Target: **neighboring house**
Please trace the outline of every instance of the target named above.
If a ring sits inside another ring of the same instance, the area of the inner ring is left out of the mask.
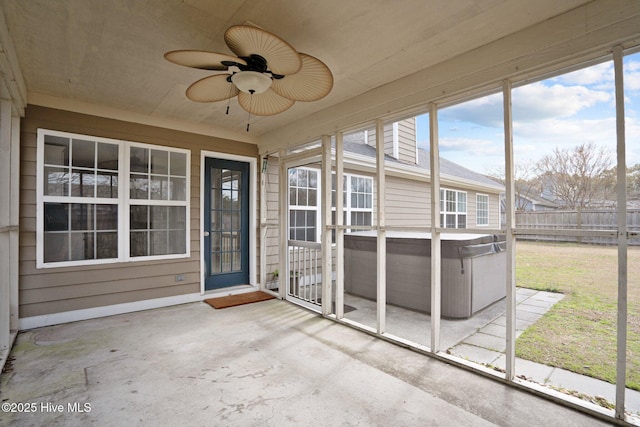
[[[516,213],[520,212],[545,211],[555,210],[559,208],[558,204],[551,201],[542,196],[536,196],[533,192],[528,189],[524,189],[522,192],[515,195],[515,207]],[[503,192],[500,197],[500,207],[501,223],[503,226],[506,222],[506,196]]]
[[[518,195],[516,203],[519,211],[545,211],[558,209],[559,207],[557,204],[545,198],[532,195]]]

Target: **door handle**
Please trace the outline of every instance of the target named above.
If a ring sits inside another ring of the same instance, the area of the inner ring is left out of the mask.
[[[203,235],[204,237],[208,237],[210,233],[208,232],[210,231],[204,231]]]

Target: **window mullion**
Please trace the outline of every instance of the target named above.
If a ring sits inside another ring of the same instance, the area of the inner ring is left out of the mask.
[[[119,179],[122,184],[122,189],[119,199],[119,239],[119,259],[125,261],[130,261],[130,235],[131,231],[130,216],[130,150],[130,144],[125,143],[120,146],[119,152],[120,158],[118,174]]]

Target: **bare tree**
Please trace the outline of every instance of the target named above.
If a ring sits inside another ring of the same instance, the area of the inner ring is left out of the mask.
[[[631,200],[636,200],[640,199],[640,164],[636,164],[627,168],[627,197]]]
[[[604,200],[606,191],[606,171],[612,167],[611,154],[603,147],[598,148],[592,142],[572,148],[561,149],[557,146],[552,153],[541,158],[536,165],[544,186],[549,186],[555,197],[560,200],[569,208],[581,208],[589,206],[594,202]]]

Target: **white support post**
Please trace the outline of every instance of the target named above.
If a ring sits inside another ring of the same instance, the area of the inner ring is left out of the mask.
[[[628,243],[627,226],[626,165],[625,113],[624,108],[623,59],[622,46],[616,46],[613,51],[615,83],[616,111],[617,155],[617,186],[618,248],[618,306],[617,329],[617,352],[615,417],[624,420],[625,414],[626,370],[627,334],[627,310],[628,306],[627,287],[627,247]]]
[[[321,228],[322,254],[322,312],[325,316],[331,314],[332,308],[332,254],[331,231],[328,226],[332,224],[331,217],[331,174],[332,170],[331,151],[331,137],[327,135],[322,135],[322,160],[321,164],[322,184],[321,204],[322,210]]]
[[[11,168],[12,134],[11,128],[12,122],[12,102],[7,97],[6,87],[3,85],[0,98],[0,216],[0,261],[0,362],[4,360],[10,349],[11,341],[10,335],[11,321],[11,265],[12,261],[11,250],[11,231],[14,225],[11,221],[11,191],[12,185]]]
[[[279,232],[280,238],[280,244],[279,257],[280,261],[279,288],[279,294],[282,299],[286,299],[287,288],[289,285],[289,268],[288,229],[289,225],[288,202],[288,169],[285,162],[283,161],[285,153],[284,150],[280,150],[279,155],[280,162],[279,165],[279,206],[280,228]]]
[[[268,228],[267,223],[267,205],[266,200],[267,196],[266,185],[266,176],[267,172],[266,168],[267,160],[267,155],[261,155],[260,170],[260,206],[259,210],[260,237],[260,277],[259,288],[263,291],[266,287],[266,259],[267,253],[266,248],[267,232]]]
[[[505,202],[506,208],[506,249],[507,253],[506,278],[506,368],[505,378],[511,382],[515,377],[515,345],[516,311],[515,252],[515,237],[514,233],[515,221],[515,196],[512,117],[511,82],[506,79],[503,83],[504,132],[505,164],[506,198]]]
[[[384,123],[380,118],[376,122],[376,162],[377,184],[377,332],[381,334],[385,332],[386,326],[386,256],[385,189],[385,172],[384,131]]]
[[[10,219],[11,228],[9,236],[10,240],[10,247],[9,256],[10,260],[9,271],[10,278],[9,282],[10,298],[10,330],[16,332],[19,327],[19,226],[18,228],[19,220],[20,166],[20,117],[12,116],[11,135],[11,166]]]
[[[430,128],[429,132],[430,138],[430,162],[431,184],[430,186],[431,194],[431,275],[430,279],[431,285],[431,351],[435,353],[439,351],[440,341],[441,295],[441,242],[439,229],[441,225],[440,222],[440,175],[439,152],[437,109],[436,104],[430,104],[429,109],[429,114]]]
[[[336,225],[338,226],[336,232],[336,316],[338,320],[344,318],[344,231],[341,227],[344,223],[343,188],[344,183],[343,140],[343,132],[336,132],[335,154],[336,182],[335,213]]]

